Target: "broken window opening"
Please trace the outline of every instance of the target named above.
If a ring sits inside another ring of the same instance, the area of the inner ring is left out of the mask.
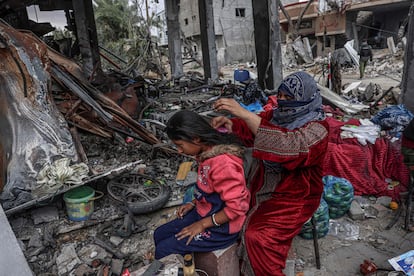
[[[306,21],[302,21],[299,26],[299,30],[302,29],[311,29],[312,27],[312,20],[304,20]]]
[[[237,8],[235,9],[236,15],[236,17],[245,17],[245,8]]]
[[[185,25],[188,25],[188,19],[186,17],[184,20]]]
[[[329,36],[325,36],[324,41],[325,42],[324,45],[326,47],[330,47],[331,45],[331,38]]]

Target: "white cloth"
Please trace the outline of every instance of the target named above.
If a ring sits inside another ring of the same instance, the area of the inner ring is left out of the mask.
[[[380,127],[371,122],[370,120],[366,119],[361,119],[359,120],[361,124],[360,126],[350,125],[345,125],[341,127],[342,132],[341,133],[341,137],[342,139],[351,138],[356,138],[361,145],[367,145],[368,142],[372,144],[374,144],[376,140],[380,135]]]

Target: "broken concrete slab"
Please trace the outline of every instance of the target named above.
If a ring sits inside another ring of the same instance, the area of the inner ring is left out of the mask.
[[[34,275],[29,266],[23,253],[20,248],[19,244],[3,210],[3,209],[0,205],[0,226],[1,224],[0,239],[1,246],[0,255],[0,263],[1,273],[4,275]]]
[[[346,113],[349,114],[355,114],[361,112],[362,110],[366,110],[369,109],[369,105],[359,104],[355,104],[351,103],[332,91],[328,88],[318,85],[321,94],[323,98],[327,100],[333,105],[338,107]]]
[[[365,214],[364,211],[359,204],[358,201],[354,200],[351,203],[351,204],[350,208],[348,212],[351,219],[352,218],[354,220],[362,220],[365,218]]]

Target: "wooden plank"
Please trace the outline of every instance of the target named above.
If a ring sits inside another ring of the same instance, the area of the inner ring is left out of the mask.
[[[179,167],[176,178],[176,181],[184,181],[188,173],[191,169],[193,162],[189,161],[187,162],[182,162]]]

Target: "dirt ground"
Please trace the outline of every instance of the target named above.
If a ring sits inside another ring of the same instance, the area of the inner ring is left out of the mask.
[[[414,233],[403,230],[404,222],[403,217],[400,217],[393,227],[387,230],[387,227],[397,215],[395,211],[388,210],[378,218],[367,218],[361,221],[355,221],[346,216],[335,221],[339,225],[346,226],[354,231],[335,232],[332,227],[330,234],[318,240],[321,268],[317,270],[313,241],[311,240],[306,240],[300,237],[296,237],[293,244],[294,259],[296,267],[296,272],[304,272],[305,275],[323,276],[342,275],[362,275],[360,272],[360,265],[366,260],[372,261],[378,267],[378,271],[375,275],[396,275],[394,274],[389,274],[393,269],[387,260],[413,249]]]

